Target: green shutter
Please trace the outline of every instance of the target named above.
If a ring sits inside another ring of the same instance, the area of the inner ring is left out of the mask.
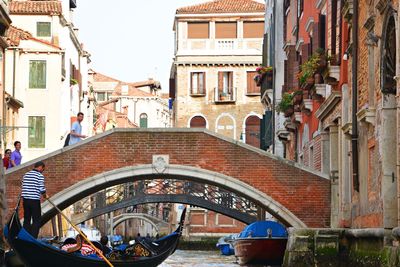
[[[45,117],[43,116],[29,116],[28,119],[28,127],[29,125],[28,134],[28,147],[31,148],[45,148]]]
[[[46,87],[46,61],[42,60],[32,60],[31,62],[30,60],[29,73],[29,88],[36,89],[45,89]]]
[[[37,22],[37,36],[40,37],[51,37],[51,23],[49,22]]]
[[[140,115],[140,128],[147,128],[148,126],[148,118],[147,114],[144,113]]]

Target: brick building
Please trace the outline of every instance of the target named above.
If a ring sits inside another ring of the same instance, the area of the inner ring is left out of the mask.
[[[286,158],[299,162],[308,167],[328,174],[331,179],[331,226],[336,227],[393,229],[399,225],[398,186],[400,156],[398,131],[399,125],[399,110],[396,97],[398,70],[396,53],[397,49],[398,29],[397,25],[399,2],[387,0],[355,1],[308,1],[299,0],[295,1],[270,1],[269,7],[282,10],[284,23],[267,26],[267,32],[274,28],[277,33],[280,28],[283,33],[283,43],[274,43],[276,55],[281,47],[287,56],[283,67],[284,81],[279,84],[275,82],[275,90],[280,92],[282,97],[277,99],[276,106],[286,117],[283,127],[277,123],[275,133],[284,144]],[[278,19],[279,15],[267,11],[267,15]],[[287,106],[279,105],[285,101],[289,102]],[[290,97],[285,100],[285,94],[290,93]],[[272,99],[262,99],[265,104]],[[276,70],[274,78],[279,75]]]

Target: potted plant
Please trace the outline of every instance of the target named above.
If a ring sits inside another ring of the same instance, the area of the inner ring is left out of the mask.
[[[285,117],[289,117],[293,114],[294,110],[293,103],[293,95],[289,93],[284,93],[281,100],[276,107],[277,111],[279,112],[283,112]]]
[[[298,104],[302,102],[303,98],[303,90],[297,90],[292,93],[293,97],[293,104]]]
[[[272,88],[273,76],[273,67],[269,66],[261,66],[256,69],[257,74],[254,78],[257,84],[257,86],[260,86],[262,83],[265,78],[267,83],[266,87],[268,88]]]
[[[300,84],[303,88],[304,87],[308,85],[308,87],[313,85],[315,81],[314,76],[317,71],[318,71],[320,64],[321,57],[319,53],[314,53],[313,55],[308,58],[308,60],[303,63],[300,67],[301,70],[298,75]]]

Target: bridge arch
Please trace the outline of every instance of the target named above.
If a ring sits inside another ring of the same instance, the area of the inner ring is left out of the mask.
[[[190,180],[198,181],[219,186],[233,192],[237,192],[260,204],[266,210],[283,223],[289,226],[298,227],[306,227],[306,224],[285,207],[271,197],[246,183],[232,177],[212,171],[185,165],[168,165],[162,174],[159,173],[155,170],[153,165],[148,164],[131,167],[125,167],[95,175],[85,179],[53,195],[51,199],[55,204],[61,208],[65,208],[82,198],[107,187],[123,183],[134,180],[140,180],[144,177],[158,177],[162,176],[167,177],[183,177]],[[42,204],[43,222],[46,222],[56,214],[54,208],[47,201]]]
[[[118,225],[127,220],[132,219],[139,219],[144,221],[150,224],[156,231],[157,232],[159,232],[159,227],[151,220],[145,217],[144,214],[128,213],[129,214],[124,213],[124,214],[119,215],[113,219],[117,219],[113,222],[112,230],[114,230]]]
[[[152,195],[148,195],[139,197],[134,197],[126,199],[115,204],[109,205],[105,207],[92,209],[90,211],[73,215],[72,221],[74,224],[78,224],[110,212],[129,207],[137,205],[140,205],[152,203],[169,203],[176,202],[196,206],[222,214],[235,219],[244,223],[249,224],[257,220],[257,217],[249,214],[232,209],[227,208],[223,206],[215,205],[215,203],[194,196],[183,194],[173,194],[163,195],[156,194]]]

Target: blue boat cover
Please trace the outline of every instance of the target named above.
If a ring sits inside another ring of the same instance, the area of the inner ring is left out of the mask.
[[[240,233],[239,238],[254,237],[268,237],[268,229],[271,229],[271,237],[286,237],[288,236],[286,228],[281,224],[277,222],[273,221],[258,221],[251,224],[244,228],[244,230]]]

